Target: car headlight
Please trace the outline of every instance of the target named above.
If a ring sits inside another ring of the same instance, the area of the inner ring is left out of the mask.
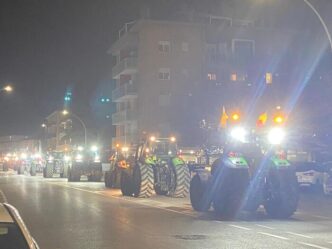
[[[273,128],[269,131],[268,136],[268,142],[272,145],[280,145],[284,140],[286,135],[284,130],[281,128]]]
[[[245,128],[241,127],[236,127],[232,129],[230,133],[231,136],[234,140],[242,142],[245,142],[247,137],[247,132]]]

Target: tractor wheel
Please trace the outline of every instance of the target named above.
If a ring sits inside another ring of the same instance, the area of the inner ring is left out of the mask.
[[[116,183],[116,174],[115,170],[111,171],[106,171],[105,173],[104,180],[106,189],[107,188],[114,188],[114,187]]]
[[[133,180],[134,186],[133,184],[134,190],[134,196],[137,197],[142,198],[146,198],[150,197],[153,193],[154,187],[154,174],[152,166],[147,164],[141,164],[139,163],[135,165],[133,175]]]
[[[237,169],[229,168],[224,165],[222,161],[220,161],[218,166],[215,171],[212,180],[212,184],[211,189],[213,189],[213,193],[210,194],[213,196],[213,204],[214,210],[217,216],[223,219],[230,219],[235,218],[238,213],[242,207],[246,191],[249,185],[249,170],[245,168]]]
[[[21,166],[18,166],[17,171],[18,176],[19,175],[24,174],[23,167],[24,166],[19,165]]]
[[[266,188],[264,204],[265,209],[268,215],[273,218],[284,219],[288,218],[294,214],[297,209],[299,198],[299,191],[297,179],[296,175],[294,170],[288,169],[272,169],[269,173],[266,182]]]
[[[68,178],[68,168],[69,168],[67,164],[64,164],[63,167],[63,171],[64,172],[60,173],[60,177],[63,178]]]
[[[102,172],[97,172],[99,171],[95,172],[91,175],[91,181],[96,182],[100,182],[102,178]]]
[[[134,191],[133,188],[133,183],[132,176],[127,172],[123,170],[121,171],[120,184],[121,191],[124,196],[132,196]]]
[[[34,164],[33,163],[30,167],[30,175],[32,176],[36,176],[36,165]]]
[[[4,163],[3,166],[3,171],[6,171],[4,172],[8,171],[9,168],[7,163]]]
[[[191,204],[194,210],[201,212],[205,212],[208,211],[211,205],[211,201],[208,195],[207,190],[207,183],[203,181],[199,175],[200,174],[196,174],[192,179],[190,183],[190,198]]]
[[[159,195],[167,195],[168,192],[164,190],[163,189],[162,191],[160,186],[156,186],[155,184],[154,189],[156,194]]]
[[[53,176],[53,165],[49,164],[46,164],[43,170],[43,174],[45,178],[52,178]]]
[[[178,166],[172,165],[172,169],[174,173],[175,180],[175,184],[170,190],[168,194],[169,196],[178,198],[182,198],[187,196],[189,192],[190,180],[190,174],[189,169],[187,165],[176,165]]]
[[[80,176],[81,178],[80,172],[79,172],[76,170],[72,168],[70,170],[69,168],[68,175],[68,181],[71,182],[76,182],[80,181]]]

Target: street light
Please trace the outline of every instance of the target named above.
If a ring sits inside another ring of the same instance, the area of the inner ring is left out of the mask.
[[[41,125],[42,128],[46,128],[48,126],[44,123],[42,124]]]
[[[318,18],[322,25],[327,36],[329,43],[330,43],[331,51],[332,53],[332,40],[331,35],[326,24],[324,20],[318,11],[309,1],[310,0],[303,0],[310,8],[315,14]]]
[[[13,87],[9,85],[5,86],[4,87],[0,89],[0,91],[4,91],[8,93],[12,92],[13,91]]]
[[[68,115],[72,116],[78,120],[81,124],[84,130],[84,144],[86,148],[87,142],[87,129],[85,124],[81,118],[72,112],[69,112],[69,111],[65,109],[65,110],[62,111],[62,113],[64,116]]]
[[[324,20],[318,11],[311,3],[309,0],[303,0],[303,1],[314,13],[318,18],[323,27],[328,39],[330,45],[331,53],[332,51],[332,38],[328,28]]]

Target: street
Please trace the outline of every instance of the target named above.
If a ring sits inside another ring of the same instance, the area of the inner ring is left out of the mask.
[[[302,194],[298,212],[290,220],[274,220],[267,218],[261,210],[256,217],[242,217],[234,221],[224,221],[216,220],[212,213],[202,214],[192,211],[189,198],[181,199],[169,198],[162,196],[154,196],[149,199],[139,199],[122,196],[119,190],[105,189],[104,183],[92,183],[88,182],[68,183],[66,179],[55,178],[51,179],[45,179],[38,175],[34,177],[2,174],[0,178],[0,188],[9,202],[16,207],[41,248],[56,249],[70,248],[75,249],[130,248],[292,248],[332,248],[332,212],[331,208],[332,198],[308,192]]]

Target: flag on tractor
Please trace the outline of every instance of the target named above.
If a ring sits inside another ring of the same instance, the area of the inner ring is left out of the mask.
[[[226,128],[227,124],[228,116],[226,112],[224,105],[222,109],[222,114],[220,120],[220,125],[222,128]]]
[[[257,121],[257,127],[262,127],[264,126],[266,122],[268,117],[266,112],[262,113],[259,117]]]

